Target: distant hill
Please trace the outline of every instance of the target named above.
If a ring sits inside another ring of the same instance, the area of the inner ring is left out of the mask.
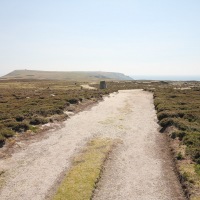
[[[87,71],[89,72],[81,71],[77,72],[77,71],[51,71],[44,71],[26,70],[16,70],[2,77],[0,77],[1,80],[18,79],[18,80],[23,79],[28,79],[47,80],[60,80],[79,81],[90,81],[109,80],[132,80],[132,78],[121,73],[111,72],[95,72]]]

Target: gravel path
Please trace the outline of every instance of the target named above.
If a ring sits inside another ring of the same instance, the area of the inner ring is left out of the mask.
[[[181,190],[174,172],[173,173],[172,164],[169,158],[169,151],[166,147],[165,137],[157,131],[156,115],[153,105],[152,94],[139,90],[131,90],[127,91],[121,91],[118,93],[112,94],[90,110],[82,112],[73,116],[65,122],[65,127],[56,131],[51,131],[42,139],[22,148],[18,153],[14,153],[12,157],[0,161],[0,168],[5,170],[6,183],[1,191],[0,200],[42,200],[46,198],[53,185],[57,182],[60,175],[70,167],[71,158],[93,137],[104,136],[102,137],[120,138],[123,142],[118,148],[114,150],[106,164],[104,172],[94,196],[94,200],[125,200],[146,200],[169,200],[184,199],[181,193]]]

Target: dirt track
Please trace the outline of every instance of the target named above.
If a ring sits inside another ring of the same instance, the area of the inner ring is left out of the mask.
[[[65,127],[56,131],[50,131],[41,141],[37,141],[27,146],[24,146],[18,153],[14,153],[12,157],[5,160],[0,161],[1,170],[5,170],[6,183],[2,189],[0,197],[1,200],[29,200],[27,199],[40,200],[45,199],[60,175],[69,168],[72,156],[76,153],[93,137],[107,137],[120,138],[123,142],[110,156],[110,158],[106,164],[104,172],[94,196],[94,200],[130,200],[172,200],[184,199],[180,186],[173,170],[168,148],[166,146],[165,137],[158,132],[158,126],[156,122],[156,116],[153,104],[152,94],[139,90],[130,90],[128,91],[121,91],[117,94],[112,94],[90,110],[82,112],[72,117],[65,122]]]

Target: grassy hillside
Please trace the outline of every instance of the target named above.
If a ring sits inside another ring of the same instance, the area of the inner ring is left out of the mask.
[[[4,80],[15,79],[36,79],[40,80],[44,79],[49,80],[58,80],[77,81],[90,81],[109,80],[129,80],[133,79],[121,73],[109,72],[83,72],[67,71],[63,72],[53,71],[43,71],[25,70],[16,70],[12,72],[0,78]]]

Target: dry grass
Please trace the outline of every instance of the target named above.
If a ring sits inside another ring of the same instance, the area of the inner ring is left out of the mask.
[[[53,199],[54,200],[90,200],[93,194],[93,192],[100,177],[103,165],[107,157],[113,146],[113,145],[117,142],[110,139],[95,139],[91,141],[90,141],[87,146],[83,151],[81,154],[76,157],[75,157],[72,168],[70,170],[59,187],[57,192]]]
[[[188,199],[195,200],[199,200],[200,198],[200,181],[199,166],[193,163],[189,162],[186,162],[182,161],[184,162],[179,162],[179,171],[182,178],[186,187],[189,191],[190,194],[190,198]]]

